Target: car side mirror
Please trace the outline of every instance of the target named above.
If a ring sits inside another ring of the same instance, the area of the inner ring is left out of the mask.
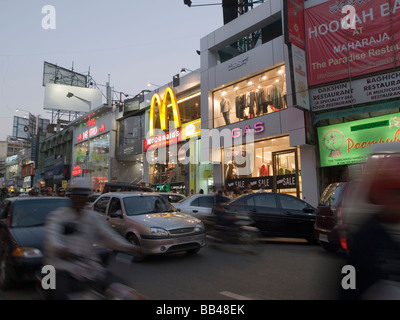
[[[120,209],[114,212],[112,212],[109,214],[111,218],[121,218],[122,220],[123,216],[122,212]]]
[[[314,213],[315,211],[316,210],[312,207],[306,206],[308,207],[304,207],[303,210],[304,213]]]

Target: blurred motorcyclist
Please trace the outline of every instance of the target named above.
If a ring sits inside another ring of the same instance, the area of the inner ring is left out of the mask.
[[[81,290],[83,285],[91,283],[103,283],[106,287],[107,277],[107,271],[102,263],[101,258],[98,254],[99,247],[93,245],[100,245],[104,248],[106,248],[138,255],[141,252],[139,248],[131,244],[117,233],[97,214],[92,211],[83,209],[87,201],[87,196],[91,193],[90,180],[83,178],[74,178],[71,183],[71,193],[70,198],[72,202],[72,207],[59,208],[50,213],[46,221],[45,230],[44,246],[45,252],[45,263],[54,266],[56,270],[56,288],[51,296],[52,299],[68,299],[68,294],[72,292]]]
[[[223,203],[227,201],[223,195],[223,191],[222,190],[218,190],[216,195],[215,196],[215,203],[213,207],[213,212],[215,216],[217,225],[230,228],[235,227],[235,223],[238,219],[236,215],[236,214],[227,211],[224,206]]]
[[[45,190],[45,196],[53,196],[53,189],[51,187],[47,187]]]
[[[357,185],[358,193],[352,201],[359,201],[362,197],[366,205],[356,208],[360,214],[357,216],[357,220],[352,221],[353,229],[350,239],[350,248],[347,263],[355,268],[356,278],[356,288],[341,291],[344,299],[400,299],[400,153],[393,153],[373,156],[367,161],[363,176]]]
[[[65,195],[65,188],[61,187],[60,186],[57,190],[57,196],[64,197]]]
[[[9,196],[8,189],[7,187],[3,187],[1,190],[0,199],[0,203],[2,203],[4,199],[8,198]]]

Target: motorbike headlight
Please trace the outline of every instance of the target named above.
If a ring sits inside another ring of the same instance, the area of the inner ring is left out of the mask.
[[[205,230],[204,224],[202,223],[197,223],[195,227],[195,232],[200,232]]]
[[[39,249],[31,247],[18,247],[14,249],[12,253],[12,256],[16,257],[33,258],[39,258],[43,256],[42,252]]]
[[[153,236],[159,237],[162,236],[169,236],[169,232],[166,230],[162,228],[156,227],[151,227],[150,229],[152,237]]]

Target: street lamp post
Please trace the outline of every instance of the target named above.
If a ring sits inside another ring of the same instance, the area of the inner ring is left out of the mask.
[[[91,116],[91,111],[92,107],[91,105],[91,101],[84,99],[74,94],[75,93],[68,92],[67,97],[69,98],[74,97],[78,99],[87,104],[88,104],[89,108],[89,120],[88,139],[88,149],[86,155],[87,155],[86,164],[86,169],[88,170],[89,176],[91,179],[90,161],[89,162],[90,156],[90,134]]]

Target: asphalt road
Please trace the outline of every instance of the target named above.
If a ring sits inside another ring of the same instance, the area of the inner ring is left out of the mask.
[[[337,299],[337,290],[341,277],[341,268],[344,264],[344,253],[329,253],[317,245],[310,244],[303,240],[279,238],[264,241],[260,246],[257,254],[246,252],[240,248],[232,246],[215,247],[209,244],[198,253],[194,255],[176,254],[168,256],[151,257],[141,263],[130,263],[128,257],[120,254],[111,266],[114,273],[138,291],[153,300],[326,300]],[[32,286],[28,284],[7,292],[0,292],[0,298],[11,300],[30,300],[33,296]]]

